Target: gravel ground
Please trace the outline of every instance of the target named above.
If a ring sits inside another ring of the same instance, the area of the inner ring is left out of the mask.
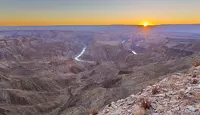
[[[196,67],[194,67],[190,70],[189,74],[185,74],[179,73],[173,75],[168,78],[166,78],[159,82],[159,83],[152,86],[149,86],[139,93],[135,95],[132,95],[124,99],[118,100],[117,102],[113,102],[105,107],[105,108],[98,113],[98,115],[200,115],[200,66]]]

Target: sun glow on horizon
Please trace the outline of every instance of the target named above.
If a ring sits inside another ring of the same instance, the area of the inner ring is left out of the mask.
[[[146,23],[142,25],[145,27],[147,27],[149,25]]]
[[[148,25],[152,25],[148,22],[147,21],[143,22],[142,22],[141,26],[142,25],[145,27],[150,26]]]
[[[149,21],[142,21],[138,24],[144,27],[152,26],[156,25],[158,25]]]

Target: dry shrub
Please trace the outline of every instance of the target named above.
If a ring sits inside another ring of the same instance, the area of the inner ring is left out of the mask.
[[[193,73],[192,78],[196,78],[199,74],[200,76],[200,71],[199,71],[195,73]]]
[[[200,61],[196,61],[198,62],[195,62],[194,67],[196,67],[200,66]]]
[[[158,87],[153,87],[152,90],[152,94],[155,95],[159,93],[160,92]]]
[[[200,75],[200,71],[199,70],[196,74],[197,76]]]
[[[197,79],[193,79],[191,82],[191,84],[197,84],[198,82],[198,80]]]
[[[192,78],[196,78],[197,76],[198,75],[194,74],[193,73]]]
[[[92,115],[98,115],[98,112],[94,109],[91,111]]]
[[[144,98],[140,100],[141,104],[141,108],[143,108],[145,110],[150,109],[151,105],[151,101],[147,99],[144,99]]]

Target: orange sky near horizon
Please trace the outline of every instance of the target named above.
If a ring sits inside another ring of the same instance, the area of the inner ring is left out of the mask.
[[[74,21],[56,20],[40,21],[34,21],[36,20],[30,21],[23,20],[21,21],[0,21],[0,26],[51,26],[58,25],[62,26],[67,25],[143,25],[144,23],[148,23],[148,25],[156,25],[173,24],[200,24],[200,21],[196,20],[195,22],[194,20],[188,21],[164,21],[166,22],[162,21],[163,22],[155,21],[157,22],[150,21],[148,20],[135,22],[130,20],[131,21],[122,21],[124,20],[120,21],[113,20],[107,21],[101,21],[101,19],[98,23],[98,21],[76,21],[72,20]]]
[[[2,0],[0,3],[0,26],[37,26],[60,25],[110,25],[114,24],[135,25],[142,25],[145,21],[152,25],[169,24],[200,24],[200,6],[199,8],[200,1],[194,0],[132,0],[100,0],[83,0],[79,1],[75,0],[36,0],[32,1],[22,0]]]

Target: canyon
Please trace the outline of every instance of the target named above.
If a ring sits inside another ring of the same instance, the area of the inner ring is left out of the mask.
[[[0,114],[5,115],[89,115],[93,109],[99,111],[112,102],[125,98],[133,94],[136,94],[146,87],[155,84],[177,72],[185,73],[194,65],[195,61],[199,60],[200,42],[200,34],[192,33],[185,33],[164,31],[165,29],[161,32],[161,27],[148,28],[125,26],[106,26],[104,27],[82,27],[75,29],[70,29],[70,27],[51,27],[35,28],[27,27],[15,29],[13,27],[10,29],[1,29],[0,34]]]

